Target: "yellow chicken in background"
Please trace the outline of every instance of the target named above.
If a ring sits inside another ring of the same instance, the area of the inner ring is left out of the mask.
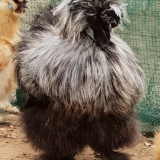
[[[25,11],[25,8],[27,8],[27,1],[25,0],[0,0],[0,109],[2,109],[11,112],[18,112],[17,108],[11,106],[9,102],[9,99],[16,89],[16,84],[14,74],[14,66],[13,57],[15,56],[14,47],[20,40],[19,21]]]
[[[160,131],[156,133],[155,138],[155,145],[156,147],[155,154],[154,157],[155,155],[155,160],[160,160]]]

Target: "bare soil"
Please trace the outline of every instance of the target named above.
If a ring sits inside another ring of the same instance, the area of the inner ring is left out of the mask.
[[[0,160],[33,160],[38,159],[39,152],[34,151],[30,144],[21,128],[19,121],[19,115],[7,114],[1,114],[0,117]],[[152,138],[148,138],[141,136],[141,137],[138,143],[135,147],[127,149],[122,149],[121,152],[125,152],[126,153],[130,156],[131,160],[153,160],[153,155],[155,148],[154,142]],[[78,155],[76,155],[75,160],[100,160],[99,155],[95,153],[88,147],[86,147],[82,153]],[[4,123],[1,122],[6,122]]]

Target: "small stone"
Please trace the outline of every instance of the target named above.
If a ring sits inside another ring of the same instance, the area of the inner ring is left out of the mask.
[[[147,142],[145,142],[146,147],[147,146],[151,146],[151,144]]]
[[[157,147],[154,145],[150,146],[155,149]]]
[[[3,119],[0,115],[0,122],[4,121],[3,120]]]
[[[0,128],[0,132],[6,131],[6,129],[4,128]]]

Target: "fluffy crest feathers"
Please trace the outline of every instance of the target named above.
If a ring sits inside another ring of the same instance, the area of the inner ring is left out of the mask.
[[[120,19],[125,18],[127,14],[126,11],[126,7],[127,5],[119,1],[115,0],[105,0],[107,1],[99,0],[88,0],[82,1],[84,0],[65,0],[58,6],[53,10],[53,15],[57,15],[60,17],[59,18],[58,22],[56,26],[57,26],[60,32],[60,36],[65,39],[66,38],[71,39],[69,40],[73,41],[77,38],[79,38],[81,32],[82,32],[88,27],[89,27],[94,20],[99,19],[99,16],[104,7],[107,7],[114,11]]]

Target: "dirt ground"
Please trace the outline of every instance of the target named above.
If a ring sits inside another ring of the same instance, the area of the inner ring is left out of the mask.
[[[21,129],[21,127],[19,121],[19,115],[7,114],[1,114],[0,117],[0,160],[34,160],[38,158],[39,153],[33,150],[25,136],[25,135]],[[154,140],[151,138],[147,138],[143,136],[141,136],[141,137],[138,144],[133,148],[125,149],[120,150],[130,155],[131,160],[153,160],[153,154],[155,149]],[[75,156],[75,160],[101,160],[97,157],[99,157],[99,155],[94,153],[93,152],[90,148],[86,148],[82,154]],[[5,124],[1,123],[2,121],[7,123]]]

